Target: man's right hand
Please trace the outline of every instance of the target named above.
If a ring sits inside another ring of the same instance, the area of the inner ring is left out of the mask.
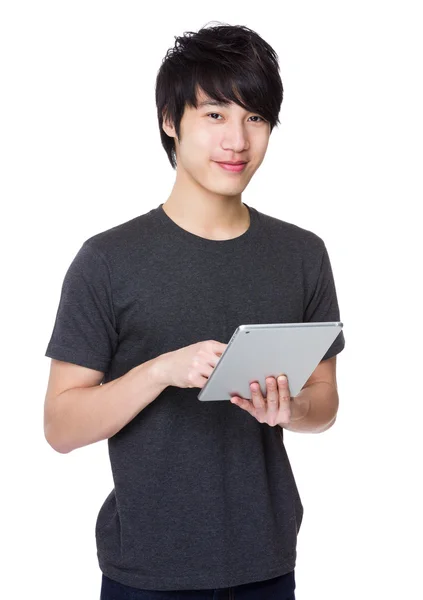
[[[227,346],[228,345],[214,340],[206,340],[163,354],[157,357],[157,375],[163,384],[184,388],[203,388],[209,377]]]

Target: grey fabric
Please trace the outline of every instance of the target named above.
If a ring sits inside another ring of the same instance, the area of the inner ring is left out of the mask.
[[[197,399],[199,388],[167,387],[157,398],[108,441],[114,487],[99,510],[95,531],[99,567],[106,576],[129,586],[154,590],[176,590],[227,587],[273,578],[295,569],[297,536],[303,517],[303,507],[283,441],[283,428],[261,424],[243,409],[227,401],[201,402]],[[118,378],[134,367],[161,354],[203,340],[214,339],[226,344],[239,324],[341,320],[329,257],[323,240],[313,232],[265,214],[247,205],[251,216],[250,228],[242,235],[230,240],[209,240],[186,231],[171,219],[160,206],[86,240],[65,273],[54,327],[45,356],[104,371],[104,383]],[[342,331],[322,360],[341,352],[346,342]]]

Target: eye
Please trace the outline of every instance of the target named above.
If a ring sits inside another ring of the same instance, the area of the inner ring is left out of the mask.
[[[257,115],[254,115],[253,118],[259,119],[264,122],[265,122],[265,119]],[[221,116],[220,113],[208,113],[207,116],[209,116],[216,115]],[[217,119],[212,119],[215,120],[219,120]],[[258,122],[260,121],[256,121],[254,122]]]

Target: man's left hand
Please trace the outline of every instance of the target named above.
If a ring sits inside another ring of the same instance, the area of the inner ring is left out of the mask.
[[[230,399],[232,403],[247,411],[261,423],[265,423],[273,427],[277,425],[283,426],[291,423],[291,402],[295,399],[289,395],[291,394],[286,376],[280,376],[277,381],[274,377],[266,377],[267,392],[266,397],[263,397],[258,381],[250,382],[252,401],[238,396],[234,396]]]

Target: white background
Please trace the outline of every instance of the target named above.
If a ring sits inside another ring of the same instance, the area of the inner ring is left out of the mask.
[[[106,440],[63,455],[55,452],[44,439],[42,412],[51,360],[43,355],[52,331],[64,273],[85,239],[152,209],[168,198],[175,176],[160,141],[154,96],[155,77],[167,50],[184,31],[195,31],[211,21],[247,25],[269,42],[278,54],[285,95],[280,114],[281,125],[273,131],[265,160],[244,192],[243,201],[268,214],[313,231],[324,239],[331,259],[347,346],[337,359],[340,407],[335,427],[320,435],[285,432],[285,440],[305,510],[299,537],[296,573],[298,600],[414,599],[423,597],[422,565],[421,418],[422,255],[420,206],[422,202],[422,37],[416,2],[235,2],[216,2],[204,9],[198,3],[84,2],[18,2],[3,2],[0,9],[1,101],[2,298],[3,332],[1,393],[3,410],[2,453],[2,597],[13,598],[41,597],[45,600],[99,599],[101,574],[97,563],[94,528],[98,510],[113,486]]]

